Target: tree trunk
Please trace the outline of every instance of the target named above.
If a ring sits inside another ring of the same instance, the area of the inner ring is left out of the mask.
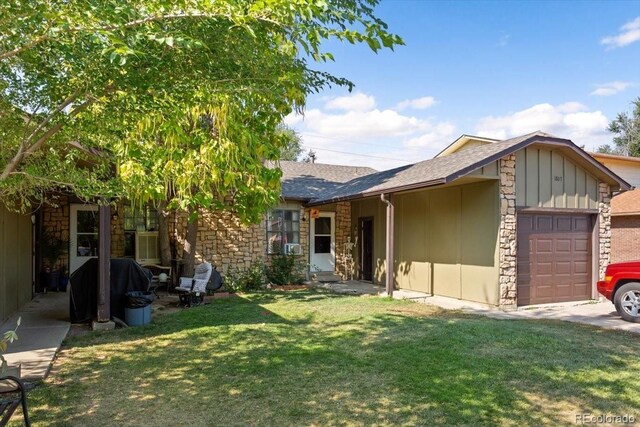
[[[172,257],[171,254],[171,250],[169,232],[169,217],[170,213],[167,209],[167,201],[161,201],[158,206],[158,219],[159,239],[160,251],[161,265],[166,266],[170,266]]]
[[[182,271],[183,275],[188,277],[193,275],[195,260],[196,245],[197,241],[198,221],[196,214],[195,216],[196,211],[194,209],[190,209],[189,214],[190,220],[188,221],[185,239],[183,258],[183,269]]]

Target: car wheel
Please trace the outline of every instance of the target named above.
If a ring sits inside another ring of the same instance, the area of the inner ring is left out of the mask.
[[[640,283],[631,282],[624,285],[616,291],[614,304],[615,304],[616,309],[624,320],[631,322],[640,322]]]

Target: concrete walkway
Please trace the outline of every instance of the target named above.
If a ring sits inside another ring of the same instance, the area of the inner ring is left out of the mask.
[[[48,373],[56,353],[70,328],[69,315],[69,294],[65,292],[52,292],[44,294],[40,294],[0,326],[0,334],[15,328],[17,319],[21,316],[21,323],[17,331],[18,339],[9,345],[5,357],[9,365],[21,364],[22,378],[28,381],[35,381],[43,379]]]
[[[607,300],[601,302],[587,301],[522,307],[514,311],[503,311],[495,307],[473,302],[438,296],[432,296],[419,292],[403,290],[395,290],[392,296],[396,299],[405,299],[421,303],[437,306],[444,309],[458,310],[468,313],[482,315],[498,319],[509,319],[558,320],[591,325],[607,329],[620,330],[640,334],[640,323],[634,323],[623,321],[616,312],[612,303]],[[342,283],[315,284],[316,287],[327,289],[338,293],[358,295],[385,295],[384,287],[365,282],[355,281],[350,281]]]

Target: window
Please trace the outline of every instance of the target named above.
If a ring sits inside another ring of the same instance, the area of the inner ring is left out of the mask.
[[[275,254],[284,253],[285,244],[300,244],[300,210],[284,210],[280,209],[271,211],[267,217],[266,230],[267,228],[267,250],[269,254]]]
[[[158,227],[158,219],[156,209],[150,206],[134,208],[130,206],[125,206],[124,230],[125,244],[125,256],[135,258],[136,256],[136,232],[148,232],[157,231]]]

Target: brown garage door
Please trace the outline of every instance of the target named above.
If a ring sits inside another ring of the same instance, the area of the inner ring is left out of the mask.
[[[517,253],[518,275],[518,305],[538,304],[582,300],[591,298],[592,254],[592,240],[593,220],[591,215],[524,214],[518,212],[518,248]]]

